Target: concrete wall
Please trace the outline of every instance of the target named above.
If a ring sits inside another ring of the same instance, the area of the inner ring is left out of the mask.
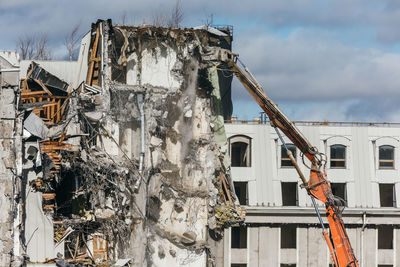
[[[0,54],[0,266],[7,266],[11,264],[13,252],[18,252],[19,247],[14,248],[14,231],[13,227],[14,217],[14,199],[16,191],[15,184],[17,180],[16,174],[17,164],[16,144],[18,144],[16,129],[16,116],[14,91],[18,86],[18,71],[2,72],[2,70],[18,69],[18,55],[14,52],[2,51]]]
[[[111,25],[100,22],[104,34],[101,39],[102,54],[101,79],[104,83],[101,94],[102,102],[95,110],[103,127],[111,134],[107,137],[98,137],[97,144],[111,156],[139,162],[142,155],[144,156],[142,178],[139,189],[134,196],[135,205],[129,211],[135,221],[125,233],[124,243],[116,241],[116,255],[121,258],[133,258],[135,266],[206,266],[212,262],[223,262],[223,251],[218,244],[223,241],[217,239],[210,241],[213,249],[207,250],[207,240],[211,239],[208,230],[216,229],[216,220],[213,213],[216,206],[220,204],[217,178],[217,174],[224,170],[223,161],[227,141],[223,125],[223,116],[217,111],[221,109],[217,72],[215,68],[216,60],[208,55],[208,59],[203,59],[202,46],[208,46],[210,40],[207,32],[196,30],[175,30],[152,27],[133,27],[117,26],[110,30]],[[85,65],[86,59],[83,55],[78,62],[78,66]],[[86,116],[90,116],[92,111],[84,111]],[[113,207],[119,205],[113,199]],[[142,137],[141,126],[145,130]],[[186,40],[179,39],[185,35]]]
[[[0,97],[0,165],[0,212],[1,210],[0,219],[0,265],[5,266],[9,264],[11,260],[11,253],[13,246],[12,226],[13,218],[12,208],[13,204],[13,185],[15,177],[12,171],[14,167],[14,142],[13,138],[15,113],[13,104],[14,100],[14,94],[13,89],[0,88]]]

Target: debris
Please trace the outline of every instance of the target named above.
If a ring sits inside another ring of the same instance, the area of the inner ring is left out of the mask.
[[[47,87],[67,92],[69,85],[65,82],[64,82],[57,77],[51,74],[41,67],[36,63],[32,61],[32,62],[28,70],[28,75],[26,76],[30,79],[36,80],[43,84]]]
[[[49,130],[45,124],[43,120],[33,113],[30,113],[28,117],[24,120],[24,128],[32,134],[42,139],[46,139],[48,134]]]
[[[191,245],[195,243],[196,241],[196,237],[197,237],[196,233],[195,233],[192,231],[187,231],[183,233],[183,237],[185,238],[182,238],[181,242],[186,245]]]
[[[128,259],[130,258],[126,259],[118,259],[114,265],[114,266],[118,267],[122,267],[127,265],[132,259]]]

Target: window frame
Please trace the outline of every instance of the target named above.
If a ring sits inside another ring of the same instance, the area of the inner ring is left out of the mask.
[[[284,224],[280,226],[280,249],[296,249],[298,248],[297,241],[298,241],[297,232],[298,226],[295,224]],[[293,234],[292,232],[290,233],[295,235],[290,237],[294,237],[294,242],[292,241],[287,242],[287,241],[282,239],[285,237],[287,237],[288,230],[289,231],[293,231]],[[293,244],[294,244],[294,246],[290,246]]]
[[[282,203],[282,207],[298,207],[299,205],[299,196],[298,183],[296,182],[289,182],[281,181],[281,191]],[[284,197],[288,194],[284,194],[283,190],[284,186],[284,184],[291,184],[295,185],[295,205],[284,205]]]
[[[397,207],[396,194],[396,190],[395,183],[379,183],[378,187],[379,189],[379,195],[380,207],[383,208],[395,208]],[[384,197],[382,190],[384,186],[391,186],[392,190],[392,205],[388,206],[384,205],[381,203],[385,201],[381,198]]]
[[[331,186],[332,194],[333,194],[338,197],[342,197],[337,194],[335,195],[333,191],[333,190],[335,187],[340,185],[343,186],[343,199],[345,202],[345,206],[348,207],[348,203],[347,188],[347,182],[330,182]]]
[[[237,197],[237,201],[238,200],[241,206],[248,206],[249,204],[249,196],[248,191],[249,193],[248,186],[248,181],[235,181],[234,180],[233,185],[234,183],[235,193]],[[244,188],[244,192],[240,192],[240,194],[238,194],[238,192],[236,189],[236,188],[241,189],[243,186]],[[241,197],[241,196],[245,195],[244,204],[240,203]]]
[[[346,169],[347,167],[347,146],[342,144],[334,144],[330,145],[330,159],[329,157],[330,162],[329,162],[331,170],[332,169]],[[343,147],[344,149],[344,158],[342,159],[333,159],[332,156],[332,148],[334,148],[335,147]],[[344,166],[332,166],[332,161],[337,162],[344,162]]]
[[[285,157],[283,157],[283,153],[285,150],[287,155],[287,152],[285,146],[286,145],[281,144],[280,147],[280,167],[283,168],[294,168],[294,166],[290,160],[289,156]],[[297,148],[294,144],[290,143],[287,143],[286,146],[289,149],[287,150],[291,150],[294,158],[297,163]],[[283,161],[290,162],[291,165],[282,165]],[[293,152],[291,148],[294,148],[294,154]]]
[[[386,144],[385,144],[378,146],[378,168],[382,170],[391,170],[395,169],[395,146]],[[380,156],[381,148],[383,148],[384,147],[390,147],[392,150],[392,159],[386,160],[388,159],[381,159]],[[381,166],[381,162],[392,162],[392,166]]]
[[[379,250],[383,249],[388,250],[393,250],[394,248],[394,241],[395,243],[394,236],[394,230],[393,226],[387,225],[379,225],[377,228],[377,249]],[[391,236],[391,240],[388,241],[387,237],[389,237],[384,234],[387,233],[389,232]]]
[[[252,138],[248,136],[244,135],[235,135],[228,138],[229,155],[231,159],[230,161],[231,167],[240,167],[238,168],[252,167]],[[246,162],[245,166],[233,166],[232,161],[232,145],[235,143],[243,143],[247,144],[246,152],[244,153],[248,156],[246,158]]]
[[[230,248],[233,249],[246,249],[249,247],[248,240],[248,233],[249,235],[248,227],[246,226],[232,226],[231,228],[230,226],[231,237],[231,241]],[[238,234],[237,239],[234,240],[234,234]],[[237,231],[233,230],[236,229],[237,229]],[[235,242],[237,241],[238,243]]]

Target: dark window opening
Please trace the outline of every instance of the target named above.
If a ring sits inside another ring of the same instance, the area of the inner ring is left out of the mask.
[[[232,166],[235,167],[245,167],[247,166],[246,161],[247,163],[247,155],[246,153],[248,144],[241,142],[237,142],[232,144],[232,157],[231,155],[232,162]]]
[[[234,186],[236,195],[238,198],[240,205],[248,205],[248,182],[234,182]]]
[[[347,198],[346,183],[331,183],[331,186],[332,194],[337,197],[341,198],[345,203],[347,207]]]
[[[298,206],[297,184],[296,182],[283,182],[281,183],[282,195],[282,205],[285,206]]]
[[[393,169],[394,167],[394,146],[384,145],[379,147],[379,168],[384,168]]]
[[[80,215],[84,212],[84,210],[90,207],[90,203],[86,199],[85,195],[81,195],[75,196],[75,192],[77,192],[79,188],[79,178],[75,172],[71,171],[64,171],[61,175],[61,181],[56,185],[55,190],[56,214],[66,216],[71,216],[71,214]]]
[[[393,267],[393,265],[392,265],[388,264],[390,265],[385,265],[379,264],[378,267]]]
[[[395,192],[394,184],[379,184],[380,204],[381,207],[396,207],[396,203]]]
[[[231,264],[231,267],[247,267],[247,264]]]
[[[292,224],[287,224],[289,225],[283,225],[281,228],[281,247],[282,249],[291,248],[296,248],[297,234],[297,230],[296,225]]]
[[[281,148],[281,167],[292,167],[293,165],[289,157],[286,149],[285,146],[282,145]],[[287,149],[291,151],[295,160],[296,160],[296,146],[292,144],[286,144]]]
[[[384,225],[378,227],[378,249],[393,249],[393,227]]]
[[[280,267],[296,267],[296,264],[280,264]]]
[[[231,166],[234,167],[251,167],[251,140],[249,137],[241,136],[235,136],[230,138],[229,143],[230,141],[230,146]]]
[[[331,168],[345,168],[346,166],[346,147],[343,145],[332,145],[330,149],[330,164]]]
[[[231,227],[231,248],[247,248],[247,227],[239,226],[241,227]]]

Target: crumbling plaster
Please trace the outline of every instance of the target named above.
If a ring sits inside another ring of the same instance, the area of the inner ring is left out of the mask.
[[[0,54],[0,186],[0,266],[6,266],[10,264],[13,259],[13,253],[19,250],[18,239],[14,238],[15,231],[18,231],[17,227],[13,222],[14,216],[19,215],[15,212],[16,185],[18,182],[17,174],[18,164],[20,164],[19,155],[17,149],[20,144],[18,137],[18,129],[19,121],[16,115],[16,99],[15,94],[18,87],[18,72],[19,66],[18,62],[19,58],[17,53],[3,50]]]
[[[150,216],[144,224],[147,233],[147,240],[158,240],[149,244],[144,261],[155,266],[165,266],[171,263],[181,267],[191,262],[191,266],[206,266],[206,244],[209,237],[207,227],[209,218],[214,216],[214,209],[219,201],[219,192],[216,188],[217,172],[222,169],[219,146],[226,146],[226,137],[224,132],[219,131],[218,144],[213,127],[216,121],[222,119],[215,111],[221,111],[219,100],[211,100],[219,89],[218,83],[211,83],[208,79],[216,72],[217,58],[211,60],[203,60],[201,51],[213,48],[202,45],[208,41],[198,38],[207,38],[203,31],[176,31],[165,29],[116,27],[114,31],[121,31],[125,39],[118,62],[123,62],[126,56],[127,71],[126,84],[135,87],[130,90],[131,94],[144,93],[145,97],[146,160],[145,171],[147,178],[147,199],[146,213]],[[123,137],[122,149],[133,155],[137,155],[138,146],[126,140],[132,140],[128,135],[135,135],[138,139],[138,127],[128,127],[120,122],[112,131]],[[120,85],[113,88],[123,88],[120,92],[112,89],[110,102],[115,104],[112,98],[125,93],[127,89]],[[137,115],[137,107],[133,106],[120,112]],[[190,35],[186,40],[182,41],[177,36]],[[132,242],[137,238],[142,239],[136,230]],[[207,77],[198,76],[201,68]],[[206,83],[208,87],[200,87]],[[130,94],[128,98],[135,99]],[[130,107],[125,102],[124,107]],[[141,257],[141,253],[134,258]],[[126,147],[133,144],[132,148]],[[129,44],[125,43],[128,38]],[[200,80],[205,78],[206,82]]]

